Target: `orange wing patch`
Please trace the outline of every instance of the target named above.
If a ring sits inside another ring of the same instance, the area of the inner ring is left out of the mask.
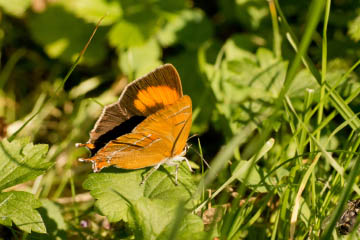
[[[136,109],[143,113],[147,113],[148,109],[150,108],[150,109],[154,107],[159,104],[161,104],[165,106],[174,103],[174,99],[176,99],[180,98],[180,97],[176,89],[173,89],[167,86],[154,86],[152,87],[148,87],[145,89],[139,90],[135,99],[134,100],[134,105]],[[165,95],[170,97],[164,98],[161,97]]]

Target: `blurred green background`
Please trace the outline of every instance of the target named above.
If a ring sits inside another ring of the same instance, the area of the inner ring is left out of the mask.
[[[131,81],[147,73],[163,63],[173,63],[178,70],[182,79],[184,92],[192,97],[197,114],[194,122],[193,133],[207,134],[217,145],[221,144],[221,139],[231,137],[242,114],[248,114],[240,109],[226,109],[220,116],[215,110],[215,100],[236,104],[250,98],[266,99],[271,94],[276,94],[282,83],[285,72],[287,59],[293,59],[293,50],[284,38],[279,49],[274,50],[273,30],[268,2],[264,0],[251,0],[192,1],[176,0],[172,1],[88,0],[21,0],[11,1],[1,0],[1,21],[0,38],[2,70],[0,80],[0,86],[7,93],[3,97],[0,112],[6,123],[11,124],[27,115],[36,103],[40,94],[49,91],[63,78],[89,38],[90,34],[101,17],[105,16],[103,21],[80,64],[65,85],[65,94],[69,94],[68,111],[79,98],[97,97],[105,91],[112,91],[111,95],[106,96],[112,99],[101,101],[104,105],[117,97],[127,81]],[[328,48],[329,70],[334,75],[343,73],[359,55],[360,23],[356,1],[338,1],[333,2],[332,11],[328,29]],[[297,36],[303,31],[310,1],[280,1],[283,10]],[[62,108],[53,121],[58,122],[52,129],[45,129],[48,123],[31,132],[37,142],[58,143],[69,130],[59,131],[62,127],[67,128],[65,119],[67,114]],[[214,65],[221,48],[225,52],[226,68],[226,82],[217,87],[206,69],[206,65]],[[273,73],[267,73],[260,77],[269,79],[273,77],[279,84],[269,91],[262,79],[256,80],[255,84],[260,83],[255,92],[247,89],[250,79],[277,61],[280,56],[283,63],[277,62],[278,66],[271,66]],[[320,64],[321,38],[318,32],[314,37],[308,53],[316,64]],[[301,95],[306,87],[316,86],[315,82],[300,80],[310,76],[298,76],[300,85],[293,84],[294,89],[290,91]],[[97,114],[84,113],[95,119]],[[9,127],[10,133],[17,129]],[[221,123],[224,116],[226,123]],[[232,108],[226,103],[226,108]]]

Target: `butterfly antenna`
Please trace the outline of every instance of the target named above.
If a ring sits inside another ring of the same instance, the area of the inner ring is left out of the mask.
[[[193,138],[196,137],[200,138],[199,137],[199,135],[198,134],[194,134],[188,138],[187,141],[188,141]]]
[[[207,161],[205,160],[199,152],[200,151],[198,151],[194,148],[192,148],[192,144],[187,144],[186,146],[187,150],[190,149],[191,149],[198,155],[208,168],[211,168]],[[199,135],[198,134],[194,134],[188,138],[188,141],[193,138],[196,137],[199,139]]]

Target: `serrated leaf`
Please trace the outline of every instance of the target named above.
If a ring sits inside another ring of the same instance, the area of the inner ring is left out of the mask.
[[[287,62],[275,57],[273,53],[267,49],[263,48],[259,48],[255,54],[252,53],[245,49],[240,48],[237,43],[236,39],[230,39],[225,45],[225,52],[226,60],[221,63],[219,72],[219,76],[216,80],[210,82],[212,90],[216,97],[218,102],[218,109],[222,116],[215,125],[221,128],[230,129],[228,138],[239,130],[238,129],[248,123],[252,122],[258,118],[265,118],[270,109],[266,107],[267,103],[274,101],[278,96],[283,84],[285,78],[287,67]],[[240,103],[241,107],[238,107]]]
[[[67,239],[66,230],[67,230],[67,226],[63,217],[62,214],[60,206],[53,202],[47,199],[43,199],[39,201],[41,201],[42,205],[38,210],[43,220],[46,227],[47,233],[48,234],[35,233],[31,233],[28,237],[28,239],[40,240],[45,239],[43,240],[54,239]]]
[[[179,168],[179,184],[175,186],[173,172],[175,169],[174,167],[164,166],[152,174],[145,184],[141,185],[140,184],[146,171],[145,169],[128,171],[120,169],[112,168],[105,169],[99,173],[90,174],[88,178],[83,185],[84,188],[91,191],[91,195],[97,199],[95,205],[102,214],[108,217],[109,221],[114,222],[122,220],[128,221],[129,202],[132,203],[141,198],[145,197],[149,199],[156,199],[165,200],[169,206],[176,204],[181,200],[189,199],[195,191],[196,187],[192,180],[189,171],[184,165]],[[193,204],[191,201],[189,205]]]
[[[16,140],[9,142],[5,139],[0,142],[0,190],[31,180],[44,173],[52,164],[51,162],[47,162],[46,156],[48,149],[48,145],[42,144],[33,145],[26,137],[22,139]]]
[[[226,59],[231,61],[232,60],[240,61],[244,59],[249,59],[253,61],[257,61],[254,55],[251,51],[255,50],[256,49],[256,45],[251,41],[251,36],[244,34],[236,34],[226,41],[224,48],[226,56]]]
[[[35,209],[41,207],[41,202],[35,198],[32,194],[25,192],[17,192],[14,191],[10,192],[4,192],[0,193],[0,218],[7,218],[11,219],[18,228],[24,231],[29,233],[32,231],[42,233],[46,233],[46,229],[42,219],[39,213]]]
[[[71,62],[75,60],[89,39],[96,25],[86,23],[81,19],[76,17],[67,11],[59,4],[55,4],[48,7],[43,13],[32,16],[29,20],[29,25],[30,31],[35,41],[42,45],[49,57],[54,58],[59,58],[64,61]],[[83,57],[81,62],[91,65],[95,64],[103,60],[106,54],[105,41],[106,41],[105,34],[106,29],[101,27],[97,30],[96,34]]]

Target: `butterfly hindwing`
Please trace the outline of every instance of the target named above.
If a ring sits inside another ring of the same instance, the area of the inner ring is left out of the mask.
[[[190,96],[184,96],[171,105],[162,109],[155,113],[150,115],[134,129],[131,133],[123,135],[111,141],[101,149],[93,157],[83,160],[94,162],[94,171],[98,171],[105,167],[113,165],[120,168],[131,169],[141,168],[155,165],[167,160],[169,158],[180,154],[184,150],[191,126],[192,108]]]

